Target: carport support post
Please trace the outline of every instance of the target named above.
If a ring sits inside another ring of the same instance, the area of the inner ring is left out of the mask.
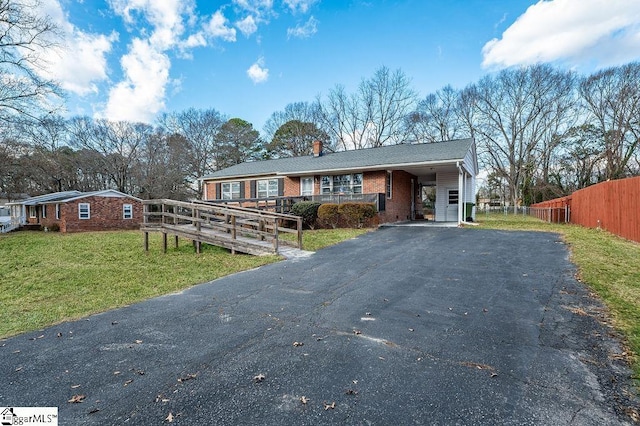
[[[464,173],[461,167],[459,162],[457,162],[459,172],[458,189],[458,224],[461,224],[464,219],[463,216],[463,211],[465,198],[464,189]]]

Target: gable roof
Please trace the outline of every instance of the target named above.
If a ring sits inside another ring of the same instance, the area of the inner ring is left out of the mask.
[[[132,198],[141,202],[141,199],[121,192],[116,190],[109,189],[107,190],[95,191],[91,192],[71,191],[66,191],[46,194],[29,198],[24,200],[8,203],[6,205],[22,205],[27,206],[51,203],[64,203],[92,196],[113,197],[123,197]]]
[[[417,165],[435,163],[450,163],[463,160],[474,144],[473,138],[433,143],[403,144],[330,153],[326,153],[318,157],[308,156],[277,159],[241,163],[215,172],[202,177],[203,180],[267,175],[299,175],[326,172],[388,168],[398,166]]]
[[[7,205],[23,205],[27,206],[31,205],[35,205],[47,202],[52,202],[61,201],[68,198],[82,194],[82,192],[73,190],[75,191],[70,191],[58,192],[31,197],[23,200],[7,203]]]

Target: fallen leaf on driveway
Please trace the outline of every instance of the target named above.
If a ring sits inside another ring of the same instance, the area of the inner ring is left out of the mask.
[[[361,333],[361,331],[359,330],[355,330],[352,332],[356,335],[360,335]]]
[[[184,382],[193,379],[194,379],[198,376],[195,374],[187,374],[186,376],[178,378],[178,382]]]
[[[166,418],[165,417],[165,421],[169,422],[169,423],[173,422],[174,417],[172,413],[170,412]]]
[[[79,384],[75,384],[77,385],[73,385],[72,384],[71,389],[75,389],[80,387],[81,385]]]
[[[85,399],[85,395],[79,394],[75,395],[73,395],[71,399],[66,402],[70,403],[80,403]]]
[[[300,401],[301,403],[306,405],[308,403],[309,399],[304,396],[303,395],[300,399]]]
[[[136,344],[140,344],[144,342],[143,341],[138,339],[136,340],[135,341]]]
[[[334,409],[336,404],[337,403],[333,402],[330,404],[326,403],[328,402],[323,402],[324,408],[325,410]]]
[[[293,346],[295,347],[299,347],[304,345],[304,343],[303,342],[299,342],[295,341],[294,343],[293,341]]]
[[[255,376],[254,376],[253,380],[258,383],[264,381],[266,378],[266,376],[262,373]]]
[[[133,382],[133,379],[130,379],[124,382],[124,386],[126,386]]]

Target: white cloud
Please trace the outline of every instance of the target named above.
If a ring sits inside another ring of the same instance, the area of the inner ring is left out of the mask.
[[[562,61],[574,64],[595,63],[601,66],[611,66],[637,59],[640,55],[640,2],[633,0],[552,0],[541,1],[530,7],[502,35],[502,39],[494,39],[485,44],[483,51],[483,67],[504,67],[542,62]]]
[[[152,0],[110,0],[110,4],[116,14],[120,15],[130,25],[132,31],[138,31],[141,36],[133,38],[128,51],[120,60],[124,78],[110,89],[105,110],[97,115],[113,120],[124,120],[148,122],[152,121],[155,115],[164,108],[164,103],[167,86],[170,82],[169,73],[171,62],[166,52],[174,48],[183,49],[203,44],[202,36],[194,35],[182,40],[185,30],[184,21],[193,22],[193,1],[171,0],[156,1]],[[151,32],[148,36],[145,22],[151,25]]]
[[[117,84],[110,90],[109,97],[104,113],[99,114],[111,120],[121,120],[151,122],[157,113],[164,108],[165,89],[169,81],[170,60],[167,55],[157,50],[146,40],[135,38],[132,42],[129,52],[121,58],[121,66],[127,78]]]
[[[289,28],[287,31],[288,38],[294,37],[297,38],[308,38],[318,32],[317,27],[318,21],[312,15],[307,22],[303,25],[299,25],[293,28]]]
[[[205,28],[208,35],[214,38],[220,38],[226,41],[231,42],[236,42],[236,30],[228,26],[228,20],[223,14],[221,10],[217,10],[212,16]]]
[[[307,13],[311,6],[319,0],[283,0],[283,3],[290,8],[290,10],[294,13],[298,11],[302,13]]]
[[[55,79],[63,89],[82,96],[98,92],[97,83],[107,79],[107,63],[106,56],[111,51],[113,43],[118,40],[118,35],[115,31],[108,35],[83,32],[69,22],[58,0],[47,0],[42,2],[41,7],[42,14],[49,16],[58,27],[62,38],[61,42],[65,47],[59,49],[44,51],[42,56],[47,63],[46,69],[37,71],[46,77]]]
[[[242,33],[247,37],[256,32],[258,28],[256,22],[256,21],[252,15],[248,15],[245,19],[236,22],[236,27],[239,28]]]
[[[262,83],[267,81],[269,76],[269,70],[265,66],[264,62],[264,58],[261,57],[253,64],[251,66],[247,71],[248,76],[255,84]]]
[[[273,0],[233,0],[233,4],[245,11],[249,12],[254,15],[260,16],[269,15],[273,12]]]
[[[150,43],[156,48],[163,50],[171,48],[178,44],[181,36],[184,32],[183,16],[189,17],[193,16],[193,11],[194,5],[192,1],[174,0],[109,0],[112,9],[128,23],[134,26],[139,25],[131,11],[138,11],[153,26],[153,32],[150,38]]]

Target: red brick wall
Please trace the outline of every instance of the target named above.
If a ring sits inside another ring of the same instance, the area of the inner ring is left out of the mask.
[[[411,179],[414,179],[414,190],[416,194],[414,199],[418,201],[417,192],[418,184],[415,176],[403,171],[392,171],[392,197],[386,199],[385,211],[379,213],[380,223],[410,220],[411,216]],[[387,172],[383,170],[374,172],[365,173],[363,177],[363,192],[368,193],[382,193],[386,194],[386,184]]]
[[[52,225],[57,225],[62,229],[61,220],[57,220],[55,215],[56,209],[56,204],[49,204],[47,205],[43,205],[38,207],[37,209],[46,208],[46,218],[40,218],[40,222],[41,226],[51,229]]]
[[[93,231],[123,229],[138,229],[143,220],[143,207],[141,202],[131,198],[109,197],[87,197],[64,204],[61,204],[61,221],[60,232],[70,232]],[[90,203],[90,219],[79,219],[78,210],[79,203]],[[133,219],[123,219],[123,204],[131,204],[133,209]]]
[[[300,196],[300,177],[284,177],[284,196]]]

